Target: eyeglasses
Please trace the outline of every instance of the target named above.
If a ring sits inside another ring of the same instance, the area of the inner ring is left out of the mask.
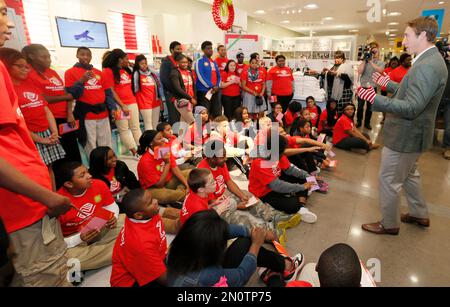
[[[29,65],[17,64],[12,64],[12,66],[14,66],[18,68],[20,70],[29,70],[30,68],[30,66]]]

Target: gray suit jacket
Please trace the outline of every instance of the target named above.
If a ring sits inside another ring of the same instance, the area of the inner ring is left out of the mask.
[[[437,48],[432,48],[424,53],[415,63],[404,78],[400,84],[394,82],[390,82],[387,87],[388,92],[395,93],[391,99],[377,94],[373,107],[374,111],[383,112],[387,112],[384,128],[384,145],[394,151],[405,153],[420,153],[429,150],[432,146],[437,111],[447,83],[448,73],[444,60]]]

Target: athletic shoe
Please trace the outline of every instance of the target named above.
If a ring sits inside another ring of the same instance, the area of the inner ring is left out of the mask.
[[[278,229],[287,229],[295,227],[299,225],[301,221],[301,215],[299,214],[289,215],[282,213],[276,215],[275,220],[275,227]]]
[[[320,189],[316,191],[322,193],[324,194],[328,194],[327,193],[329,189],[329,185],[322,180],[317,180],[317,182],[320,188]]]
[[[261,268],[258,270],[258,274],[262,281],[267,285],[270,278],[277,276],[281,279],[283,279],[282,274],[278,272],[276,272],[266,268]]]
[[[277,237],[277,242],[281,244],[284,248],[286,248],[287,236],[286,232],[286,228],[282,228],[276,227],[275,229],[275,233]]]
[[[283,275],[284,280],[288,283],[293,281],[296,280],[298,274],[305,264],[305,258],[303,254],[299,253],[291,259],[294,265],[294,267],[289,271],[286,270]]]
[[[316,223],[317,219],[317,217],[314,213],[310,212],[307,208],[303,207],[302,207],[299,212],[300,216],[301,214],[302,221],[306,222],[304,223],[312,224]]]

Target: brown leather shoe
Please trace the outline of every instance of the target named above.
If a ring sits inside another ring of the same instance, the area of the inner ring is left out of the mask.
[[[430,219],[426,218],[419,218],[413,217],[408,214],[402,214],[401,216],[401,220],[403,223],[412,224],[416,224],[423,227],[430,227]]]
[[[376,234],[385,235],[383,234],[392,235],[398,235],[399,233],[399,228],[387,229],[385,229],[381,223],[382,222],[378,222],[376,223],[370,224],[366,224],[362,225],[362,229],[369,232]]]

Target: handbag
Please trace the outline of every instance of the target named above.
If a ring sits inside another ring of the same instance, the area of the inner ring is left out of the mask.
[[[263,97],[259,96],[256,96],[255,101],[257,106],[262,106],[264,103]]]

